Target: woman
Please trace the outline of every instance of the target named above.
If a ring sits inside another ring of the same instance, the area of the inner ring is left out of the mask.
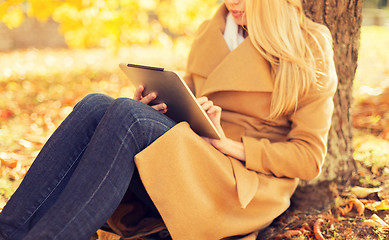
[[[103,95],[90,95],[77,104],[74,110],[53,135],[42,150],[19,188],[4,209],[0,217],[0,234],[6,239],[86,239],[109,218],[125,194],[132,178],[130,190],[152,209],[160,214],[173,239],[255,239],[259,230],[267,226],[289,206],[291,197],[300,179],[311,179],[319,174],[325,156],[327,137],[333,109],[333,98],[337,81],[334,67],[330,32],[323,26],[312,22],[304,16],[300,0],[226,0],[213,18],[200,26],[189,56],[187,73],[185,79],[220,132],[224,136],[221,140],[207,139],[195,134],[185,122],[176,124],[162,114],[169,107],[164,104],[146,107],[156,95],[142,96],[143,87],[136,89],[134,100],[124,99],[114,100]],[[139,172],[140,180],[134,175],[134,171]],[[120,206],[114,215],[120,214]]]

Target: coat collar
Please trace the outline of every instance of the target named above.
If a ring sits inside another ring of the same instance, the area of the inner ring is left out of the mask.
[[[201,26],[194,41],[188,61],[188,68],[189,72],[199,75],[207,79],[202,89],[198,89],[200,95],[208,95],[214,92],[223,91],[241,91],[270,92],[273,90],[273,79],[270,72],[270,65],[253,46],[249,38],[247,38],[234,50],[230,51],[224,39],[223,33],[225,28],[225,21],[228,11],[224,4],[223,4],[212,19]]]

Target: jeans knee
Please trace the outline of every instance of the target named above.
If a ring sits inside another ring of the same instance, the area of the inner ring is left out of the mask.
[[[175,125],[175,122],[160,112],[145,104],[135,100],[126,98],[120,98],[115,100],[110,106],[106,114],[109,118],[112,129],[120,129],[126,134],[130,134],[136,143],[137,149],[139,151],[143,149],[156,139]]]
[[[136,121],[139,119],[143,119],[148,118],[154,114],[158,114],[158,112],[156,113],[154,109],[147,105],[138,101],[128,98],[118,98],[113,101],[109,108],[106,115],[113,116],[116,120],[121,121],[125,121],[131,123]]]
[[[88,116],[91,117],[95,116],[99,118],[103,115],[111,103],[112,103],[113,99],[107,95],[102,94],[98,93],[92,93],[94,94],[89,94],[76,104],[73,110],[74,113],[78,113],[84,116]]]
[[[142,105],[144,104],[139,101],[129,98],[122,97],[124,98],[118,98],[114,100],[114,103],[117,104],[122,105],[120,104],[132,105],[130,106],[135,105]]]
[[[113,111],[128,112],[126,113],[137,111],[144,111],[148,109],[147,105],[133,99],[127,98],[116,98],[112,103],[110,107]]]
[[[131,121],[136,122],[139,128],[151,129],[153,125],[159,125],[162,129],[169,128],[175,125],[175,122],[163,114],[148,105],[138,101],[132,99],[126,98],[119,98],[114,100],[109,109],[114,112],[116,116],[125,116],[124,118]]]
[[[79,107],[87,108],[89,109],[97,107],[95,106],[105,105],[109,105],[113,100],[114,99],[109,96],[104,94],[98,93],[91,93],[93,94],[89,94],[86,96],[75,105],[75,109]]]
[[[84,102],[94,104],[105,103],[103,104],[110,103],[113,101],[113,98],[105,94],[99,93],[93,93],[89,94],[82,99],[81,102]]]

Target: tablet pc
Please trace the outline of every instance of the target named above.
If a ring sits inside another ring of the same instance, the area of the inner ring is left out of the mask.
[[[191,127],[198,135],[216,139],[221,139],[220,135],[206,113],[198,103],[195,97],[185,82],[175,72],[167,70],[163,68],[131,64],[125,64],[121,63],[120,67],[128,78],[136,87],[142,84],[145,88],[144,91],[144,95],[154,92],[157,92],[157,97],[151,104],[157,104],[162,102],[166,103],[168,110],[166,115],[178,123],[179,122],[184,121],[188,122]]]

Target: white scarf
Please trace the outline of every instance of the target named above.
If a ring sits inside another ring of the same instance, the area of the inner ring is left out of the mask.
[[[224,34],[224,38],[227,44],[231,51],[237,47],[238,47],[238,45],[244,41],[244,37],[238,32],[239,27],[238,26],[233,18],[232,14],[230,13],[228,13],[226,20],[226,24]]]

